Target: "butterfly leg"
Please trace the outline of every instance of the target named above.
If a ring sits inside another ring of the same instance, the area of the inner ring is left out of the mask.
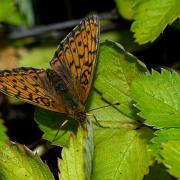
[[[93,118],[94,118],[97,125],[102,128],[108,128],[108,127],[101,125],[94,114],[90,114],[86,113],[87,116],[93,116]]]
[[[66,125],[68,121],[69,120],[65,120],[59,127],[52,141],[53,143],[56,139],[58,134],[62,127]]]

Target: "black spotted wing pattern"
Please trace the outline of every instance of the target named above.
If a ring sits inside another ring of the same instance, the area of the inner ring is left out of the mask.
[[[100,30],[98,17],[96,15],[92,15],[82,20],[79,25],[74,28],[61,43],[54,56],[50,62],[52,69],[42,70],[44,69],[26,68],[18,68],[10,70],[4,70],[0,71],[0,91],[8,95],[18,98],[35,105],[49,110],[66,114],[77,119],[84,118],[85,110],[85,105],[91,89],[93,81],[97,59],[99,47]]]
[[[78,26],[74,28],[72,32],[62,41],[53,58],[51,61],[51,66],[62,78],[70,87],[73,92],[75,97],[82,103],[80,104],[86,104],[92,85],[98,55],[100,34],[99,21],[98,17],[94,15],[95,16],[90,16],[84,19]]]

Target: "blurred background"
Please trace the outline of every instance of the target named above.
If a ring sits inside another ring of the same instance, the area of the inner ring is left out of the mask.
[[[131,31],[131,25],[133,21],[132,12],[130,1],[122,0],[75,0],[77,1],[69,0],[0,0],[0,69],[11,69],[17,67],[26,67],[47,68],[55,50],[62,39],[78,24],[81,19],[90,14],[94,13],[98,14],[101,20],[101,43],[107,39],[108,39],[121,43],[125,49],[133,54],[146,64],[149,69],[153,68],[158,70],[162,67],[173,68],[177,70],[179,69],[179,62],[180,56],[179,50],[180,34],[178,25],[175,23],[171,26],[167,27],[156,41],[152,43],[148,43],[140,45],[136,42]],[[37,126],[33,119],[33,116],[35,107],[4,95],[0,93],[0,116],[7,128],[7,132],[11,140],[27,145],[28,147],[32,149],[39,143],[42,133]],[[59,156],[60,148],[54,148],[42,157],[50,166],[52,171],[57,172],[57,169],[55,165],[56,157]]]

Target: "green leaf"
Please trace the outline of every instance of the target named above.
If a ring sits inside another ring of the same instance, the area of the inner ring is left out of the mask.
[[[132,98],[130,92],[131,85],[134,80],[140,76],[142,76],[146,71],[144,64],[140,63],[133,55],[125,51],[121,45],[111,41],[107,41],[103,43],[101,43],[99,57],[97,70],[95,79],[94,86],[97,91],[102,94],[102,98],[107,102],[113,104],[118,102],[121,105],[116,107],[121,113],[129,117],[134,119],[135,118],[135,114],[134,109],[132,106]]]
[[[166,70],[162,70],[161,74],[153,70],[151,75],[148,75],[140,78],[134,82],[132,90],[132,94],[134,98],[134,99],[137,103],[137,106],[140,111],[139,115],[143,118],[145,119],[145,124],[152,126],[155,126],[156,128],[175,127],[180,127],[180,120],[179,122],[180,116],[180,95],[179,91],[180,87],[180,78],[179,74],[174,71],[172,73]]]
[[[20,59],[19,64],[20,67],[29,67],[42,68],[46,69],[50,67],[49,63],[52,58],[54,53],[56,49],[56,47],[42,47],[38,48],[34,48],[33,50],[29,51],[26,53],[24,53]]]
[[[26,21],[24,17],[19,13],[15,5],[14,0],[1,0],[0,3],[1,10],[0,13],[0,22],[5,22],[18,25],[26,25]]]
[[[162,156],[160,156],[160,152],[162,144],[168,141],[170,141],[175,140],[180,141],[180,129],[178,128],[171,128],[167,129],[162,129],[155,132],[155,136],[152,140],[152,143],[151,148],[153,152],[153,154],[158,161],[161,162],[162,158]]]
[[[54,178],[46,164],[44,164],[40,158],[36,155],[35,155],[28,149],[26,147],[19,144],[8,144],[10,145],[5,144],[4,146],[0,147],[0,175],[1,179],[6,180],[17,180],[21,179],[26,180],[32,179],[41,180],[53,180]]]
[[[122,17],[126,19],[131,20],[133,15],[133,9],[134,1],[136,0],[125,0],[127,1],[121,0],[115,0],[115,1],[119,14],[121,14]]]
[[[149,142],[152,136],[152,132],[150,129],[146,128],[139,130],[130,130],[123,128],[117,129],[97,128],[95,129],[94,142],[94,158],[93,163],[92,180],[101,179],[107,180],[112,179],[122,179],[120,180],[131,179],[142,180],[143,176],[148,173],[149,167],[153,162],[151,154],[149,150]]]
[[[101,126],[106,127],[127,127],[131,129],[133,129],[137,128],[137,125],[135,123],[134,119],[132,119],[118,111],[117,107],[121,105],[117,105],[109,106],[107,105],[110,105],[102,99],[102,95],[96,91],[94,89],[88,103],[87,108],[90,112],[86,111],[88,112],[87,115],[89,118],[91,120],[96,123],[96,121],[97,120],[100,124]],[[96,118],[96,120],[94,119],[94,115]],[[103,107],[106,106],[107,106],[109,107]],[[95,110],[92,109],[96,108],[95,109]]]
[[[180,179],[180,173],[179,169],[180,165],[180,141],[169,141],[165,143],[162,146],[161,154],[163,158],[163,162],[168,169],[168,170],[170,173],[171,174],[179,179]]]
[[[37,108],[35,112],[34,117],[39,127],[44,133],[42,138],[48,140],[54,144],[61,146],[67,146],[68,140],[71,133],[76,131],[78,123],[78,121],[72,119],[59,113],[57,113],[50,111],[38,108]]]
[[[166,170],[165,166],[164,166],[161,164],[155,164],[155,166],[151,167],[150,170],[149,174],[148,174],[142,179],[145,180],[172,180],[172,178]]]
[[[180,17],[180,14],[179,1],[175,0],[150,0],[146,1],[142,0],[137,0],[137,2],[134,8],[134,15],[133,15],[135,20],[131,28],[134,33],[135,31],[135,37],[137,42],[141,44],[151,41],[151,42],[155,40],[165,28],[167,25],[172,23],[176,18]]]
[[[0,147],[6,143],[8,139],[8,136],[6,134],[7,130],[5,126],[4,127],[3,122],[0,118]]]
[[[34,24],[34,17],[32,4],[31,0],[24,0],[26,1],[22,0],[16,0],[18,4],[21,14],[23,14],[26,18],[29,26],[33,26]]]
[[[93,151],[94,146],[93,145],[93,132],[92,125],[91,123],[87,124],[87,129],[79,128],[78,129],[77,134],[72,134],[69,141],[69,146],[68,148],[64,147],[62,153],[62,160],[59,161],[59,165],[61,173],[60,174],[60,179],[63,180],[83,180],[85,179],[90,180],[91,178],[92,165]]]

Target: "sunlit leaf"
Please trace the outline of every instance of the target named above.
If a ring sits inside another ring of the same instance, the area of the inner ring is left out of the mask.
[[[4,144],[6,145],[0,147],[0,175],[1,179],[6,180],[21,180],[19,179],[27,180],[31,179],[42,180],[54,180],[54,178],[52,174],[46,164],[42,162],[42,160],[36,155],[35,155],[28,149],[26,147],[19,144]]]
[[[130,179],[134,179],[141,180],[145,174],[149,173],[149,167],[153,162],[152,158],[151,153],[148,149],[149,149],[149,141],[152,136],[152,131],[146,128],[138,131],[134,130],[129,130],[125,128],[114,129],[99,128],[95,130],[94,143],[95,148],[94,151],[93,169],[92,174],[92,180],[100,179],[103,177],[104,180],[115,179],[123,179],[121,180]]]
[[[179,17],[180,17],[180,14],[179,1],[175,0],[150,0],[146,1],[142,0],[136,0],[137,2],[134,8],[134,14],[133,16],[135,20],[133,24],[132,25],[132,31],[136,33],[135,34],[136,41],[140,43],[141,44],[154,41],[163,31],[167,25],[172,23],[173,21]]]
[[[79,128],[76,135],[72,134],[69,141],[69,145],[70,146],[63,148],[62,155],[62,160],[60,160],[59,165],[61,171],[60,178],[62,180],[72,180],[70,179],[77,180],[82,180],[86,179],[89,180],[91,179],[92,163],[93,153],[94,149],[93,142],[93,134],[92,125],[91,123],[86,126],[88,126],[86,130],[81,128]]]
[[[161,154],[163,158],[163,162],[168,169],[168,170],[171,174],[179,179],[180,179],[180,173],[179,169],[180,165],[180,140],[178,141],[169,141],[163,144],[162,147]]]
[[[179,91],[180,87],[180,75],[174,71],[172,73],[166,70],[162,70],[161,74],[153,70],[151,74],[140,78],[133,83],[133,88],[132,92],[137,107],[140,111],[139,115],[143,118],[145,119],[145,124],[156,127],[156,128],[175,127],[180,127],[180,120],[179,122],[180,116],[180,95]]]

